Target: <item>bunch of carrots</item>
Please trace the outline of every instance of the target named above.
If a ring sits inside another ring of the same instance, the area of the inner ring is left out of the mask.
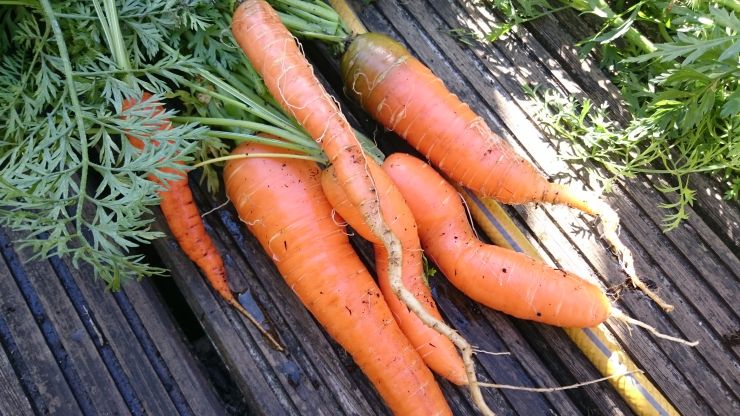
[[[251,141],[237,146],[227,160],[223,174],[227,195],[250,231],[254,234],[298,297],[334,339],[351,354],[395,414],[451,414],[450,410],[430,370],[454,383],[467,386],[481,414],[493,414],[482,398],[469,343],[443,321],[423,277],[422,249],[459,290],[482,304],[520,318],[566,327],[592,327],[611,317],[624,317],[599,287],[571,273],[552,268],[522,254],[481,243],[473,233],[460,198],[453,186],[431,166],[410,155],[392,154],[381,165],[368,155],[336,103],[315,77],[296,40],[265,0],[246,0],[234,11],[231,33],[279,108],[296,122],[320,150],[327,168],[322,170],[315,156],[305,156],[300,147],[279,145],[285,140],[268,134],[255,135]],[[602,219],[608,240],[636,285],[643,287],[633,270],[629,252],[616,237],[618,217],[599,197],[548,181],[536,168],[519,156],[422,64],[397,43],[381,34],[367,34],[356,37],[344,54],[341,66],[346,88],[374,118],[403,137],[451,180],[507,204],[539,202],[565,204]],[[248,316],[229,289],[223,262],[205,230],[187,184],[187,175],[161,185],[162,210],[175,238],[222,298]],[[346,223],[375,246],[378,280],[377,285],[348,242]],[[155,112],[162,105],[142,98]],[[142,138],[129,137],[135,146],[143,148]],[[645,288],[648,294],[669,309],[667,304]]]

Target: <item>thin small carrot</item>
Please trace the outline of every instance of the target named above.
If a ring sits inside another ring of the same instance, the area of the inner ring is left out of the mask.
[[[571,273],[551,267],[526,255],[499,247],[483,243],[477,239],[469,223],[461,200],[456,190],[430,166],[413,156],[397,153],[388,157],[383,166],[403,195],[419,226],[419,235],[425,252],[456,287],[473,299],[485,305],[516,317],[564,327],[592,327],[604,321],[611,313],[611,303],[600,288]]]
[[[321,188],[319,167],[313,162],[295,159],[259,158],[246,158],[227,162],[224,172],[226,191],[240,216],[274,262],[286,282],[326,330],[352,357],[372,382],[391,410],[397,415],[445,415],[451,412],[438,385],[418,354],[393,320],[392,315],[377,286],[349,243],[346,232],[332,213],[332,209]],[[234,150],[233,154],[255,154],[281,151],[264,145],[244,143]]]
[[[279,351],[284,349],[277,340],[259,324],[257,320],[240,304],[229,287],[223,260],[215,245],[206,230],[189,186],[188,177],[184,171],[165,167],[164,172],[175,176],[179,179],[169,180],[159,194],[161,199],[160,208],[171,232],[182,250],[199,268],[210,285],[218,295],[256,326],[260,331]],[[127,135],[128,140],[139,150],[143,150],[145,146],[145,141],[131,135]],[[125,112],[139,101],[132,99],[124,100],[122,108]],[[150,104],[154,114],[163,112],[161,103],[154,102]],[[142,97],[141,102],[148,102],[152,97],[150,93],[145,92]],[[167,122],[157,127],[161,130],[170,128],[171,124]],[[163,184],[152,174],[149,178],[156,183]],[[155,141],[152,145],[159,146]]]
[[[455,347],[449,339],[426,325],[401,302],[392,291],[387,273],[387,254],[382,244],[370,231],[348,201],[339,184],[334,169],[330,167],[322,172],[321,183],[327,198],[340,216],[361,236],[374,244],[376,267],[380,289],[398,324],[430,368],[448,380],[458,385],[462,385],[467,383],[464,365]],[[386,175],[375,175],[378,179],[375,186],[381,197],[381,208],[383,212],[394,212],[395,218],[385,218],[400,239],[404,248],[402,269],[404,284],[423,305],[428,313],[441,321],[442,319],[423,275],[422,253],[418,236],[416,222],[398,190]],[[369,163],[371,172],[381,168],[374,163]],[[388,204],[396,205],[388,210]]]
[[[666,303],[637,277],[631,252],[618,238],[619,218],[615,211],[595,194],[551,182],[533,165],[517,154],[511,146],[489,128],[484,120],[445,87],[444,83],[400,44],[386,36],[375,33],[366,33],[356,37],[342,57],[341,70],[347,93],[359,101],[363,108],[386,127],[400,135],[453,180],[485,196],[510,204],[541,202],[566,205],[600,218],[603,226],[603,238],[609,243],[632,282],[666,310],[671,310],[672,306]]]

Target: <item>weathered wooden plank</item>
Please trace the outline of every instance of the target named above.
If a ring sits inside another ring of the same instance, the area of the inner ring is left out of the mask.
[[[3,313],[0,313],[0,416],[28,415],[32,415],[34,412],[21,384],[18,370],[14,369],[6,353],[6,349],[10,349],[14,346],[6,344],[14,343],[10,336],[8,328],[3,317]],[[2,262],[0,262],[0,279],[11,279],[9,272]],[[20,371],[25,371],[27,367],[24,362]]]
[[[18,258],[23,264],[28,280],[38,294],[41,305],[47,313],[47,318],[58,334],[61,344],[79,375],[81,386],[90,398],[90,404],[95,413],[110,414],[123,414],[128,413],[128,408],[98,351],[91,337],[77,313],[74,306],[59,281],[52,266],[49,261],[30,261],[31,254],[29,250],[18,250]],[[106,397],[106,400],[93,400],[97,397]],[[17,238],[18,234],[10,234],[11,238]]]
[[[179,403],[170,396],[168,389],[179,389],[176,385],[164,385],[152,363],[147,356],[147,343],[139,338],[116,299],[120,294],[109,293],[101,281],[92,281],[93,271],[86,265],[80,264],[80,268],[76,269],[66,261],[56,264],[57,273],[63,281],[68,294],[84,307],[81,310],[83,319],[88,321],[91,326],[91,336],[95,337],[101,353],[106,355],[108,367],[127,403],[130,412],[137,414],[189,414],[189,410],[179,408]]]
[[[175,333],[171,319],[163,324],[162,306],[146,305],[142,302],[136,305],[146,314],[147,326],[157,329],[162,337],[157,342],[170,350],[153,350],[148,354],[141,354],[142,335],[129,333],[124,337],[109,337],[107,327],[132,326],[131,317],[113,320],[109,310],[99,302],[90,302],[79,286],[87,286],[91,293],[102,294],[109,307],[115,306],[116,301],[99,282],[93,282],[91,269],[72,271],[71,266],[54,257],[46,261],[28,261],[28,251],[14,251],[8,240],[3,257],[11,256],[15,277],[9,273],[0,273],[0,284],[11,285],[14,279],[25,285],[23,296],[40,311],[44,334],[52,355],[51,362],[57,359],[62,367],[62,381],[44,374],[44,383],[50,383],[49,392],[43,383],[41,389],[37,388],[38,380],[32,380],[33,365],[24,364],[29,361],[36,364],[36,355],[44,356],[43,352],[23,347],[22,342],[12,338],[10,327],[1,339],[5,349],[11,343],[16,355],[15,361],[20,368],[18,376],[38,413],[89,414],[143,414],[147,412],[173,414],[192,414],[183,397],[179,404],[172,393],[180,389],[180,384],[192,385],[188,392],[187,400],[195,404],[200,414],[223,414],[223,407],[199,370],[195,372],[196,367],[191,353],[185,349],[180,337],[163,337]],[[145,366],[159,360],[155,366],[173,368],[174,373],[188,376],[174,379],[157,378],[152,372],[133,370],[129,367]],[[3,314],[19,312],[17,305],[2,308]],[[67,407],[76,405],[81,400],[85,400],[84,409]],[[35,320],[19,318],[19,323],[30,324]],[[142,403],[140,389],[149,390]],[[3,291],[11,301],[13,293],[7,289]],[[65,386],[75,398],[68,399]],[[141,292],[144,288],[137,286],[133,292]],[[119,303],[128,301],[119,294]],[[127,352],[121,361],[119,351]],[[130,377],[140,372],[144,377]],[[66,407],[57,408],[61,402]]]
[[[26,300],[17,283],[18,274],[24,271],[14,252],[11,244],[4,231],[0,229],[0,249],[5,262],[0,270],[0,309],[9,331],[4,336],[9,337],[15,344],[15,360],[25,364],[24,373],[19,377],[24,377],[29,385],[34,386],[38,393],[39,399],[36,403],[39,411],[51,414],[84,414],[77,401],[60,366],[70,367],[69,361],[59,349],[56,355],[50,350],[58,345],[58,338],[49,324],[37,298]],[[7,348],[5,340],[3,347]]]
[[[0,351],[0,416],[32,415],[33,411],[20,386],[18,380],[1,348]]]
[[[143,317],[142,322],[145,327],[163,360],[166,362],[174,380],[180,388],[192,411],[195,415],[221,414],[225,413],[224,405],[214,392],[214,388],[205,376],[204,371],[188,349],[184,336],[177,326],[176,322],[164,305],[164,301],[160,294],[156,292],[151,281],[144,281],[139,284],[130,284],[124,290],[139,316]]]

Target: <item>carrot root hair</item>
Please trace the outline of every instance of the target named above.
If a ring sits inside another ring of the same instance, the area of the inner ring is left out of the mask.
[[[690,341],[662,333],[654,327],[627,315],[624,312],[617,308],[613,308],[612,311],[611,317],[622,321],[630,325],[634,325],[645,329],[658,338],[682,344],[693,347],[698,345],[700,341]]]
[[[645,372],[641,370],[633,370],[600,378],[584,382],[577,383],[565,386],[553,387],[528,387],[505,384],[487,383],[481,383],[481,386],[490,388],[514,390],[522,391],[543,393],[559,391],[573,389],[601,382],[626,376],[632,374],[637,373],[641,374]]]

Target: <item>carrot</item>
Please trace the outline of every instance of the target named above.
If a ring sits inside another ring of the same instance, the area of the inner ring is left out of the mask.
[[[665,309],[671,310],[672,306],[663,301],[637,277],[631,252],[618,238],[619,218],[615,211],[595,194],[551,182],[530,163],[521,157],[476,114],[444,86],[443,82],[401,45],[388,37],[377,33],[366,33],[356,37],[342,57],[341,70],[347,93],[359,101],[363,108],[386,127],[399,134],[437,167],[455,181],[485,196],[510,204],[541,202],[566,205],[600,218],[603,226],[603,235],[633,283]]]
[[[247,0],[235,10],[232,20],[232,32],[237,42],[249,59],[257,73],[262,77],[268,90],[282,108],[295,118],[298,122],[321,147],[334,168],[341,186],[349,202],[360,214],[363,221],[377,238],[382,242],[388,256],[388,276],[393,291],[409,309],[427,325],[441,332],[459,348],[465,365],[469,389],[476,406],[486,415],[494,414],[486,405],[477,382],[470,344],[449,326],[427,313],[423,306],[403,284],[402,273],[402,247],[399,239],[390,228],[385,218],[393,218],[393,213],[381,213],[379,197],[375,187],[376,179],[369,172],[367,159],[349,124],[333,98],[329,96],[313,74],[312,68],[303,55],[294,38],[281,22],[276,12],[263,0]]]
[[[326,330],[352,357],[369,378],[392,411],[399,415],[431,415],[452,414],[432,374],[396,324],[377,286],[353,250],[342,226],[337,224],[330,205],[321,188],[319,166],[312,162],[294,159],[252,158],[228,161],[224,171],[226,191],[240,216],[274,262],[286,282]],[[245,143],[235,149],[233,154],[255,154],[282,151],[263,145]]]
[[[457,191],[429,165],[409,155],[397,153],[387,158],[383,166],[403,195],[419,226],[419,235],[425,252],[457,288],[473,299],[487,306],[519,318],[565,327],[592,327],[604,321],[611,314],[611,303],[600,288],[571,273],[550,267],[524,254],[480,242],[474,234]]]
[[[391,288],[387,272],[387,254],[381,242],[373,235],[347,200],[339,184],[334,169],[330,167],[322,172],[321,182],[325,195],[339,215],[363,237],[374,244],[376,266],[380,289],[399,326],[431,369],[448,380],[458,385],[467,384],[466,376],[463,362],[451,341],[433,329],[427,326],[396,297]],[[421,303],[429,314],[441,321],[442,319],[423,276],[422,254],[416,224],[412,214],[398,190],[386,175],[377,175],[379,181],[375,184],[381,196],[381,208],[385,212],[388,204],[395,204],[389,211],[395,212],[398,217],[389,222],[394,232],[398,234],[404,248],[402,269],[404,284]],[[378,165],[373,163],[369,164],[371,172],[381,169]]]
[[[166,187],[158,193],[161,199],[160,207],[170,230],[181,249],[199,268],[210,285],[218,295],[256,326],[259,330],[279,351],[284,349],[277,340],[259,324],[257,320],[240,304],[229,287],[223,260],[206,230],[190,189],[187,174],[180,170],[166,168],[161,170],[178,178],[167,182]],[[139,150],[143,150],[145,146],[144,141],[131,135],[127,135],[128,140]],[[137,101],[133,99],[124,100],[122,107],[124,111],[135,105]],[[145,103],[151,99],[151,93],[145,92],[140,100]],[[155,112],[162,112],[161,103],[152,103]],[[170,129],[170,123],[158,125],[159,129]],[[163,184],[152,174],[149,178],[156,183]],[[154,142],[155,147],[160,143]]]

